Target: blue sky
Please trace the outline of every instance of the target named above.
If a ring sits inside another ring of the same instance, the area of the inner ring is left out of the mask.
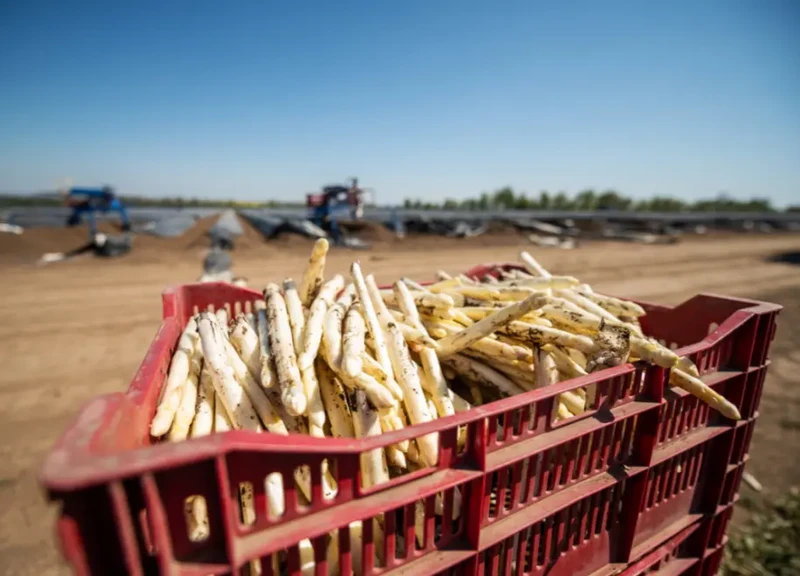
[[[77,185],[112,184],[123,194],[288,200],[353,175],[375,190],[378,203],[398,203],[405,197],[466,197],[507,185],[530,192],[612,187],[638,198],[662,193],[687,198],[708,197],[724,190],[738,197],[769,196],[780,206],[800,199],[800,2],[730,0],[505,2],[447,1],[363,2],[20,2],[0,1],[0,191],[52,189],[67,176]]]

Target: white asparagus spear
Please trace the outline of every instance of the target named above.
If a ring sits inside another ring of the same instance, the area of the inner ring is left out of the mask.
[[[353,407],[353,420],[356,437],[362,438],[381,434],[381,429],[378,412],[369,403],[364,392],[357,389],[350,397],[350,402]],[[389,481],[388,469],[383,449],[377,448],[363,452],[360,456],[362,483],[366,489]]]
[[[384,303],[374,278],[370,275],[363,279],[357,264],[351,267],[355,283],[356,289],[361,299],[362,309],[365,313],[368,328],[372,330],[370,322],[374,323],[374,334],[369,333],[375,337],[374,342],[378,342],[378,335],[382,341],[385,350],[388,354],[385,341],[386,335],[384,331],[386,327],[386,323],[392,321],[392,317]],[[403,399],[403,391],[396,381],[392,369],[393,365],[390,357],[388,367],[384,365],[386,358],[381,361],[381,357],[378,353],[376,347],[376,355],[386,374],[386,378],[383,383],[393,396],[399,400]],[[403,426],[403,422],[394,405],[389,409],[381,408],[381,423],[383,431],[400,430]],[[408,451],[409,441],[405,440],[387,448],[386,454],[393,464],[402,467],[408,466],[404,456],[398,453]],[[372,321],[367,312],[368,306],[372,306],[374,311]],[[365,289],[366,300],[359,291]],[[365,376],[363,373],[356,378]]]
[[[430,337],[427,331],[423,332],[405,323],[403,313],[390,309],[389,314],[394,319],[395,323],[400,330],[407,343],[416,351],[424,347],[434,349],[438,349],[438,343]]]
[[[284,298],[286,304],[295,352],[299,357],[298,362],[302,384],[307,403],[306,411],[309,422],[309,433],[313,436],[324,437],[323,427],[326,419],[323,405],[319,393],[317,376],[313,364],[306,367],[301,366],[302,354],[304,347],[304,336],[306,325],[305,312],[293,280],[288,279],[283,282]]]
[[[256,325],[260,351],[259,358],[260,368],[256,373],[260,378],[261,386],[266,389],[272,388],[277,381],[277,377],[269,343],[268,330],[268,321],[265,307],[260,307],[256,313]]]
[[[585,397],[582,397],[576,392],[567,391],[560,394],[559,397],[559,402],[563,403],[572,414],[579,415],[585,411]]]
[[[303,384],[306,397],[308,399],[307,408],[307,416],[310,429],[313,427],[311,431],[311,435],[319,437],[325,436],[322,430],[326,421],[326,416],[324,406],[320,394],[318,376],[314,364],[301,370],[301,377]]]
[[[556,420],[559,421],[568,419],[574,416],[565,405],[564,403],[558,401],[557,406],[557,416]],[[540,461],[538,458],[537,463],[538,465]],[[538,475],[537,480],[538,482]]]
[[[343,337],[342,341],[343,353],[342,369],[349,377],[354,377],[362,371],[363,361],[361,356],[366,353],[365,337],[366,327],[362,316],[357,307],[352,305],[345,316]]]
[[[385,448],[385,454],[388,466],[391,466],[400,470],[407,470],[408,466],[405,454],[395,445],[390,445]],[[387,432],[387,429],[382,431]]]
[[[394,372],[403,391],[403,400],[407,413],[412,424],[419,424],[432,421],[433,417],[429,411],[415,365],[411,359],[408,348],[399,329],[393,321],[387,325],[388,348]],[[417,442],[423,459],[427,465],[434,466],[438,461],[438,435],[433,433],[417,438]]]
[[[376,311],[359,265],[356,261],[351,266],[351,273],[364,316],[366,323],[367,331],[374,345],[375,354],[377,359],[390,379],[393,379],[392,365],[386,345],[384,334],[377,316]]]
[[[407,341],[434,348],[437,348],[437,343],[429,337],[424,330],[420,330],[403,322],[397,322],[393,315],[384,302],[376,282],[372,275],[368,275],[365,279],[365,283],[376,312],[379,323],[384,331],[389,323],[395,323],[402,330],[403,334]]]
[[[635,336],[631,340],[631,348],[635,352],[644,350],[645,354],[653,355],[653,346],[658,349],[655,353],[658,359],[653,361],[658,364],[667,367],[665,363],[674,361],[676,357],[667,348],[645,338],[640,327],[635,323],[622,321],[605,308],[596,303],[591,297],[596,296],[588,285],[582,285],[583,291],[575,290],[564,291],[558,295],[562,298],[578,306],[587,313],[594,317],[599,318],[614,326],[626,327]],[[689,358],[677,358],[677,367],[694,377],[699,377],[698,369]],[[640,306],[630,302],[633,318],[638,318],[637,314],[640,309],[644,313]],[[628,303],[619,299],[607,297],[621,306]],[[641,358],[647,359],[651,357],[646,355]]]
[[[528,271],[535,276],[545,278],[551,277],[551,274],[537,261],[527,251],[521,251],[519,256]]]
[[[578,306],[582,309],[590,313],[612,325],[626,326],[634,335],[644,336],[639,327],[632,324],[623,323],[619,319],[591,300],[572,290],[559,290],[555,292],[557,296],[566,300]]]
[[[326,314],[336,295],[344,285],[344,278],[340,275],[336,275],[333,279],[324,284],[320,289],[310,308],[303,336],[303,347],[298,359],[298,365],[301,369],[311,366],[316,358],[323,336],[323,331]]]
[[[645,310],[639,305],[633,302],[622,300],[617,298],[596,293],[590,290],[576,290],[579,294],[593,301],[617,317],[622,316],[637,318],[645,315]]]
[[[438,270],[435,275],[438,281],[453,279],[452,278],[452,276],[445,271],[443,270]]]
[[[297,291],[294,281],[290,279],[286,279],[283,283],[284,298],[288,314],[292,334],[292,338],[296,354],[299,355],[303,349],[303,336],[305,329],[306,315],[306,311],[303,306],[300,296]]]
[[[288,315],[283,297],[278,286],[271,282],[266,288],[265,293],[267,301],[268,333],[271,352],[273,353],[282,403],[288,412],[294,416],[299,416],[305,413],[307,406],[307,400],[294,349]]]
[[[587,371],[571,358],[564,350],[553,344],[549,344],[542,347],[543,350],[550,354],[559,372],[569,379],[581,377],[586,375]],[[570,408],[573,413],[575,412]]]
[[[548,298],[540,294],[532,294],[520,302],[505,307],[477,322],[468,328],[450,335],[438,341],[440,354],[453,354],[492,333],[500,327],[527,314],[531,311],[547,304]]]
[[[344,385],[351,389],[359,389],[364,391],[372,405],[381,410],[394,408],[397,406],[397,402],[388,389],[380,384],[377,380],[363,372],[352,379],[343,373],[338,373]]]
[[[366,351],[361,356],[362,368],[356,375],[356,376],[362,372],[376,379],[382,385],[387,386],[388,376],[384,369],[378,361]],[[399,396],[398,399],[402,399],[402,391],[398,391]]]
[[[215,318],[210,313],[201,313],[197,323],[205,361],[211,374],[216,394],[217,401],[221,401],[226,410],[233,428],[257,431],[261,431],[261,425],[252,403],[242,387],[235,378],[233,369],[229,364],[225,344],[227,339]]]
[[[456,412],[458,413],[467,411],[472,409],[473,407],[469,402],[458,395],[453,393],[453,404]]]
[[[421,380],[423,387],[430,394],[436,408],[436,413],[442,417],[451,415],[455,413],[452,400],[452,394],[448,388],[447,383],[442,372],[438,357],[437,352],[431,348],[423,347],[419,353],[422,364],[424,376]],[[401,281],[395,283],[394,288],[397,301],[404,316],[411,325],[427,335],[427,331],[421,321],[415,304],[405,283]]]
[[[274,399],[276,395],[274,389],[262,389],[257,383],[253,375],[239,355],[230,341],[226,340],[224,344],[229,364],[233,370],[236,381],[240,384],[251,401],[262,422],[271,433],[287,434],[287,428],[279,411],[280,400],[273,405],[273,400],[269,400],[271,395]]]
[[[244,315],[238,315],[230,332],[230,340],[236,350],[250,371],[255,375],[260,374],[261,364],[261,354],[258,335],[252,328]]]
[[[182,388],[182,394],[180,403],[168,435],[170,441],[178,441],[185,440],[188,436],[191,425],[194,419],[198,393],[198,381],[202,367],[202,355],[196,352],[192,358],[188,377]]]
[[[167,378],[162,391],[157,411],[151,423],[150,434],[155,437],[159,437],[167,433],[171,426],[182,396],[182,387],[189,375],[191,359],[195,352],[199,337],[197,333],[197,324],[193,317],[180,336],[176,350],[172,358]]]
[[[541,309],[544,315],[560,324],[582,333],[594,333],[599,331],[606,323],[592,314],[579,308],[575,310],[568,307],[563,307],[557,304],[547,305]],[[630,339],[631,354],[641,359],[663,367],[670,368],[678,364],[681,360],[674,352],[646,338],[631,334]]]
[[[223,403],[219,399],[215,391],[214,393],[214,412],[213,429],[215,433],[225,432],[231,430],[233,427]],[[211,382],[213,384],[213,378]]]
[[[255,504],[252,484],[248,482],[244,482],[239,484],[239,497],[240,503],[241,519],[244,525],[248,526],[254,523],[256,519]]]
[[[206,500],[202,497],[193,497],[187,499],[184,504],[184,513],[187,523],[187,527],[188,537],[191,542],[200,542],[206,539],[210,532]]]
[[[707,385],[701,380],[677,368],[673,368],[670,373],[670,384],[681,388],[699,398],[721,413],[728,418],[735,420],[742,419],[739,410],[730,402]]]
[[[440,309],[446,309],[454,307],[455,303],[454,297],[446,294],[437,294],[427,291],[420,291],[414,290],[412,293],[409,289],[409,294],[411,299],[417,307]],[[388,306],[394,307],[398,305],[397,297],[395,293],[385,289],[381,289],[380,292],[383,302]],[[403,284],[407,286],[408,280],[403,280]]]
[[[474,307],[458,308],[454,310],[458,315],[462,314],[468,318],[474,323],[497,311],[497,307],[485,306],[472,306]],[[539,311],[535,311],[520,318],[521,321],[531,324],[552,327],[552,323],[538,315]]]
[[[345,388],[324,360],[318,359],[316,363],[319,380],[319,386],[328,421],[330,422],[332,436],[338,438],[354,438],[353,420],[351,411],[347,400]]]
[[[282,474],[274,472],[266,476],[265,488],[267,499],[267,506],[269,517],[273,519],[277,519],[283,516],[285,509],[285,501]]]
[[[278,387],[260,387],[263,394],[258,393],[257,378],[259,374],[269,373],[271,381],[277,381],[274,364],[270,355],[266,359],[260,354],[256,362],[251,354],[249,363],[240,357],[235,345],[236,331],[231,332],[231,340],[230,345],[226,343],[226,348],[237,379],[243,386],[248,395],[252,400],[257,411],[269,430],[274,433],[284,433],[284,427],[290,431],[298,432],[302,426],[297,417],[290,415],[283,405]],[[275,419],[276,414],[282,423]],[[266,396],[266,404],[262,396]]]
[[[327,310],[324,317],[324,322],[322,330],[322,345],[324,346],[326,358],[332,363],[334,370],[338,371],[341,369],[343,360],[343,325],[345,315],[352,304],[355,297],[355,287],[350,283],[345,289],[340,297]]]
[[[213,430],[214,418],[214,405],[215,395],[211,375],[207,369],[202,369],[200,377],[200,381],[198,391],[198,397],[195,416],[189,433],[189,437],[198,437],[210,434]]]
[[[306,307],[310,306],[323,282],[324,272],[326,257],[329,247],[329,242],[323,238],[316,241],[312,249],[312,253],[307,267],[303,275],[299,291],[301,301]]]
[[[459,354],[448,357],[444,362],[453,368],[466,379],[477,383],[491,389],[495,389],[499,391],[501,395],[506,397],[524,393],[525,391],[507,377],[499,372],[480,362]]]
[[[536,345],[553,344],[564,347],[574,348],[587,354],[591,354],[597,351],[599,347],[590,337],[540,325],[536,325],[514,320],[498,330],[510,336],[517,338],[530,345]]]
[[[558,383],[558,370],[556,366],[555,361],[550,353],[540,348],[536,348],[535,357],[536,359],[534,364],[535,386],[537,389],[546,387]]]

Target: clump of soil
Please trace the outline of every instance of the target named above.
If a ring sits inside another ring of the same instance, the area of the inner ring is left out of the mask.
[[[399,240],[394,233],[381,223],[365,221],[342,221],[338,223],[346,235],[355,237],[367,243],[391,243]]]

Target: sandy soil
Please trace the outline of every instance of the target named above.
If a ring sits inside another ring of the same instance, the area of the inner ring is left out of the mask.
[[[54,511],[46,505],[35,475],[44,453],[86,400],[97,394],[125,390],[161,320],[160,293],[166,285],[193,281],[199,274],[203,249],[193,239],[180,249],[176,240],[169,249],[146,238],[130,256],[114,261],[83,260],[44,267],[20,264],[38,249],[28,248],[24,256],[10,247],[0,251],[0,286],[4,297],[0,303],[0,347],[4,364],[0,382],[0,497],[0,574],[65,574],[53,543]],[[768,261],[775,254],[800,251],[800,236],[741,236],[692,241],[670,246],[593,244],[574,251],[539,250],[536,256],[555,273],[573,273],[605,292],[666,303],[677,303],[698,292],[714,292],[776,301],[785,305],[773,354],[773,362],[752,447],[749,468],[772,493],[800,483],[800,461],[788,457],[787,447],[800,445],[800,352],[800,267]],[[330,257],[330,271],[344,272],[355,257],[382,282],[403,275],[427,280],[437,268],[460,272],[480,262],[514,259],[524,241],[512,234],[465,241],[415,238],[402,242],[379,242],[373,250],[362,252],[336,251]],[[288,275],[299,276],[307,257],[307,244],[278,243],[269,245],[249,240],[234,254],[235,272],[257,287]]]

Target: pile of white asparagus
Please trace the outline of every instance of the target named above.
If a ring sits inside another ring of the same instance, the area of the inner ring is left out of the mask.
[[[338,274],[326,280],[324,273],[328,241],[318,240],[299,286],[292,280],[268,284],[253,313],[229,319],[225,307],[193,317],[180,337],[151,427],[151,436],[175,441],[235,429],[278,434],[303,433],[318,437],[362,438],[441,418],[486,402],[539,388],[638,359],[670,369],[670,383],[691,393],[732,419],[740,418],[736,408],[699,379],[696,366],[642,333],[638,319],[646,313],[638,304],[599,294],[573,277],[552,275],[526,252],[519,255],[525,272],[500,270],[480,280],[438,272],[436,283],[424,286],[404,277],[387,289],[380,289],[372,275],[364,276],[359,263],[352,263],[349,280]],[[406,471],[437,464],[439,436],[431,434],[361,454],[361,474],[364,487],[377,486]],[[553,420],[566,420],[592,407],[596,391],[590,386],[559,395]],[[284,505],[280,477],[267,481],[270,513],[280,515]],[[310,499],[310,473],[299,468],[294,476],[301,493]],[[242,493],[243,520],[252,515],[252,487]],[[324,471],[325,497],[332,497],[337,489],[331,473]]]

